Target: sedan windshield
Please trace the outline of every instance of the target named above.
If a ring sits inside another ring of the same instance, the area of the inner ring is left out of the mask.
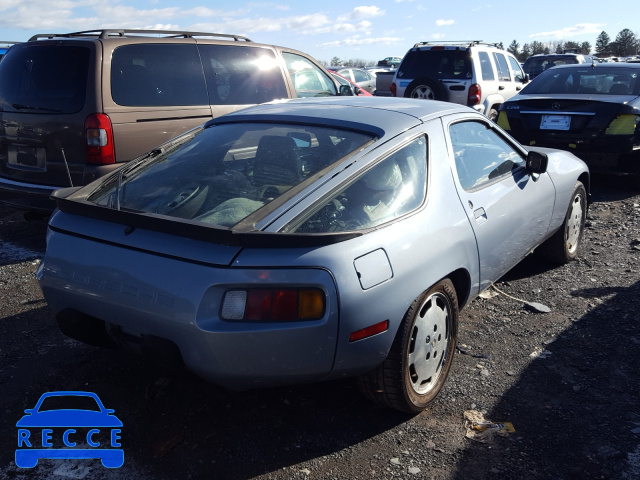
[[[558,68],[544,72],[536,78],[523,90],[522,94],[594,94],[617,95],[640,95],[640,82],[637,77],[640,69],[595,67],[588,66],[579,68]]]
[[[89,201],[110,208],[164,215],[227,227],[231,227],[282,195],[333,164],[353,154],[375,138],[371,135],[352,131],[316,126],[246,123],[236,123],[212,126],[193,132],[149,154],[148,158],[130,164],[111,176],[89,197]]]

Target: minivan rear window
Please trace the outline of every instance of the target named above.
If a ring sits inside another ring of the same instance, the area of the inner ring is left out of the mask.
[[[470,55],[467,51],[459,50],[444,49],[440,50],[431,49],[429,50],[417,50],[409,51],[402,62],[398,75],[406,78],[433,77],[439,79],[468,79],[472,77],[472,68]]]
[[[40,44],[10,49],[3,59],[0,71],[0,108],[5,111],[17,111],[23,113],[62,113],[67,114],[80,112],[84,106],[86,94],[89,58],[91,53],[89,48],[81,46],[65,46],[61,48],[52,44]]]

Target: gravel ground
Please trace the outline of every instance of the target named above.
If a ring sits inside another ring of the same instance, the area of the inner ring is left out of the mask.
[[[533,254],[497,283],[486,298],[479,298],[462,311],[458,349],[448,384],[433,405],[419,416],[407,416],[370,404],[362,398],[351,381],[231,394],[185,373],[169,375],[122,353],[85,346],[60,335],[35,282],[35,268],[44,251],[45,221],[25,222],[20,213],[0,207],[0,460],[0,478],[173,479],[377,479],[382,478],[459,479],[640,479],[640,195],[615,181],[600,180],[594,187],[583,252],[579,260],[555,269]],[[18,469],[13,460],[17,422],[25,408],[32,408],[42,393],[54,390],[84,390],[96,392],[123,422],[124,467],[116,470],[104,469],[97,460],[56,461],[43,459],[35,469]],[[465,427],[465,417],[513,425],[511,433],[494,427],[478,433]],[[549,313],[534,312],[525,302],[549,307]]]

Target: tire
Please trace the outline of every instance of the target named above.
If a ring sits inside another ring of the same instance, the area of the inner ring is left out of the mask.
[[[421,78],[415,80],[409,84],[405,91],[405,97],[423,99],[447,101],[447,96],[446,91],[443,85],[435,79],[431,78]]]
[[[374,370],[358,378],[358,384],[362,392],[368,399],[403,412],[414,414],[422,411],[435,399],[445,383],[453,360],[457,335],[458,319],[458,304],[456,292],[450,280],[445,279],[429,289],[413,302],[403,319],[388,355],[384,362]]]
[[[576,259],[580,252],[584,235],[584,227],[587,209],[587,196],[585,187],[579,180],[575,186],[567,212],[562,226],[546,242],[542,244],[542,253],[550,260],[554,263],[561,265]]]

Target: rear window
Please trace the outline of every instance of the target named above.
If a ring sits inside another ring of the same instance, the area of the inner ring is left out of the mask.
[[[84,106],[90,57],[91,53],[89,47],[77,46],[62,46],[39,44],[10,49],[2,60],[0,70],[0,107],[5,111],[17,111],[27,113],[75,113],[81,111]]]
[[[596,94],[619,95],[640,95],[640,82],[638,78],[640,69],[612,68],[589,67],[585,68],[573,67],[575,68],[562,68],[545,72],[537,77],[524,88],[523,93],[530,94]]]
[[[398,77],[408,78],[431,77],[442,79],[470,79],[472,76],[472,71],[471,58],[469,52],[462,50],[413,50],[408,52],[401,65],[398,72]]]
[[[116,209],[151,213],[187,219],[218,226],[231,227],[327,167],[358,150],[375,138],[368,134],[315,126],[272,124],[252,124],[238,123],[211,126],[188,134],[153,153],[145,160],[132,163],[107,180],[87,199],[96,204]]]

